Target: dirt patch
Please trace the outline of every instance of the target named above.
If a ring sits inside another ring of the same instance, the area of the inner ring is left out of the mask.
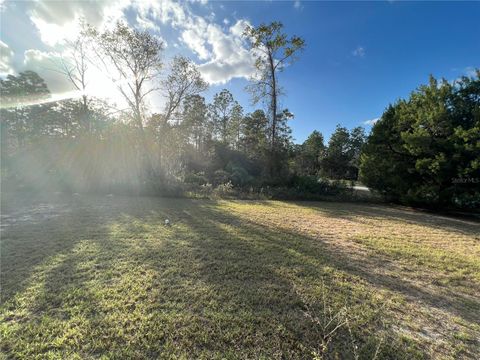
[[[67,205],[42,203],[34,205],[30,207],[22,207],[21,209],[15,210],[9,213],[4,213],[0,214],[0,231],[4,231],[13,226],[23,224],[38,224],[47,220],[56,218],[71,211],[71,208]]]

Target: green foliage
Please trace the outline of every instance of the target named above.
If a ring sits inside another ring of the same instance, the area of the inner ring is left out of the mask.
[[[185,183],[190,184],[199,185],[203,185],[208,183],[208,180],[203,172],[198,172],[200,173],[190,173],[185,176],[184,181]]]
[[[248,158],[259,160],[265,157],[268,145],[267,133],[268,131],[268,120],[263,110],[257,110],[252,113],[245,116],[243,120],[243,134],[240,141],[240,149],[246,154]]]
[[[207,118],[208,110],[205,100],[201,95],[191,95],[186,98],[183,105],[183,113],[181,126],[185,136],[184,140],[188,142],[192,143],[197,153],[204,154],[207,148],[208,143],[212,136],[212,127]]]
[[[234,193],[233,191],[234,187],[231,181],[226,181],[228,182],[218,184],[213,190],[211,194],[215,197],[228,197],[235,194]]]
[[[319,132],[315,130],[309,136],[302,145],[298,146],[295,150],[295,157],[293,166],[296,173],[303,175],[318,175],[320,168],[320,161],[323,156],[325,149],[324,140],[323,135]]]
[[[215,138],[225,144],[228,144],[232,142],[232,135],[236,132],[233,128],[234,115],[237,120],[242,111],[240,106],[234,99],[232,94],[227,89],[223,89],[221,92],[214,95],[213,103],[209,107],[209,115],[212,121]]]
[[[227,170],[231,175],[230,174],[230,179],[233,185],[244,187],[252,183],[253,179],[253,178],[246,169],[241,166],[237,165],[233,163],[229,163],[227,166]]]
[[[360,155],[365,139],[365,134],[363,128],[359,127],[355,128],[350,131],[344,127],[338,125],[335,131],[331,136],[328,146],[325,150],[321,159],[321,175],[333,179],[357,180],[358,176],[359,160]]]
[[[246,187],[252,184],[285,184],[291,173],[289,165],[292,139],[288,121],[294,116],[287,110],[270,109],[267,116],[261,109],[245,115],[243,109],[228,90],[224,89],[215,95],[210,105],[198,94],[208,87],[195,64],[185,57],[175,56],[169,65],[167,74],[161,81],[163,42],[146,31],[139,31],[119,21],[110,28],[100,32],[87,24],[81,24],[83,29],[72,51],[73,58],[60,63],[60,70],[78,90],[84,90],[84,76],[88,69],[83,62],[99,67],[114,83],[128,105],[128,109],[111,109],[110,105],[84,95],[79,98],[36,105],[49,97],[47,84],[36,73],[28,71],[1,81],[2,105],[2,161],[3,174],[10,176],[13,184],[17,175],[30,184],[39,188],[48,183],[53,190],[67,188],[73,191],[110,191],[130,189],[133,193],[158,192],[181,179],[190,184],[212,183],[216,186],[230,181],[235,187]],[[279,71],[286,62],[294,59],[294,53],[303,48],[303,41],[297,37],[288,38],[281,34],[281,24],[277,23],[272,26],[270,35],[265,33],[272,56],[282,55],[272,70]],[[146,96],[154,90],[160,90],[166,99],[163,112],[148,116]],[[85,45],[93,58],[85,59]],[[205,180],[192,174],[204,173]],[[16,106],[17,102],[26,106]]]
[[[41,103],[50,96],[50,92],[44,80],[36,73],[32,71],[25,71],[16,75],[9,75],[4,79],[0,79],[0,96],[1,106],[0,110],[2,137],[2,151],[11,152],[28,144],[31,138],[35,137],[43,132],[41,128],[45,121],[45,114],[49,106]],[[37,121],[35,122],[31,121],[34,117]]]
[[[262,24],[257,27],[247,26],[244,31],[244,35],[250,43],[251,48],[256,55],[255,64],[257,72],[247,89],[251,93],[253,102],[257,103],[262,100],[268,103],[269,129],[269,148],[268,171],[270,180],[275,182],[284,177],[285,164],[285,146],[290,140],[290,134],[287,121],[294,116],[286,109],[281,111],[278,104],[282,91],[278,83],[278,73],[282,71],[286,64],[290,64],[296,59],[296,55],[304,49],[305,43],[303,39],[297,36],[292,36],[289,40],[286,34],[282,33],[283,23],[273,21],[270,25]]]
[[[440,82],[431,77],[429,84],[421,86],[406,99],[389,106],[380,119],[375,125],[365,147],[361,160],[361,178],[366,185],[377,190],[392,200],[404,203],[431,206],[448,206],[470,208],[480,207],[480,129],[480,76],[470,78],[465,77],[450,84],[444,80]]]
[[[224,170],[216,170],[213,174],[212,181],[213,179],[212,183],[215,185],[225,184],[225,183],[229,182],[230,178],[230,174],[228,171]]]
[[[172,61],[170,67],[170,72],[166,79],[162,83],[162,88],[166,96],[167,102],[163,116],[163,121],[167,122],[171,120],[178,120],[181,104],[190,97],[198,96],[198,94],[204,91],[208,88],[208,84],[202,77],[196,65],[189,59],[183,56],[175,56]]]
[[[293,36],[289,39],[285,33],[282,33],[283,23],[275,21],[269,24],[260,24],[257,28],[249,26],[244,30],[244,35],[250,42],[252,48],[259,49],[267,54],[271,54],[273,58],[277,59],[274,70],[282,70],[287,63],[291,63],[294,59],[294,55],[303,50],[305,46],[305,41],[301,38],[297,36]],[[268,67],[268,60],[261,56],[256,57],[256,67],[261,71],[263,71],[265,67]]]
[[[21,104],[34,104],[38,101],[48,98],[50,94],[46,83],[37,73],[27,70],[28,71],[20,72],[17,76],[13,75],[9,75],[4,79],[0,79],[0,84],[1,104],[2,108],[13,108],[17,107]]]
[[[116,83],[130,106],[127,111],[111,111],[110,105],[98,99],[83,97],[54,102],[48,102],[49,92],[46,82],[34,72],[28,71],[0,80],[0,90],[2,97],[1,122],[2,179],[15,186],[75,191],[115,191],[141,193],[180,193],[185,181],[186,188],[230,183],[237,191],[279,187],[301,197],[330,192],[316,178],[322,178],[357,181],[361,161],[362,176],[367,185],[394,200],[405,203],[473,208],[479,206],[480,160],[480,141],[479,78],[465,78],[451,84],[432,79],[429,85],[421,87],[406,100],[402,100],[389,107],[375,126],[362,155],[366,135],[361,127],[349,130],[338,125],[326,146],[321,133],[314,131],[302,145],[294,145],[289,124],[294,115],[276,104],[281,92],[276,74],[304,48],[303,40],[294,36],[289,38],[282,31],[282,24],[275,22],[255,28],[247,28],[245,33],[253,49],[265,53],[256,60],[259,73],[253,84],[267,103],[267,112],[258,109],[247,115],[228,89],[221,90],[208,105],[200,94],[207,86],[194,62],[180,56],[174,57],[168,74],[160,84],[167,103],[163,112],[146,117],[145,95],[157,88],[153,86],[161,69],[162,42],[148,33],[132,29],[122,22],[101,34],[89,27],[84,34],[97,47],[100,64],[112,66],[108,75],[125,79]]]
[[[291,188],[298,192],[300,198],[316,198],[319,196],[326,196],[339,195],[346,192],[347,190],[346,186],[340,182],[329,182],[329,181],[320,179],[316,176],[293,176],[290,181],[289,186]]]

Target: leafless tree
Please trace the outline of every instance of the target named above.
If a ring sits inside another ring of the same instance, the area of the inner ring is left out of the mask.
[[[134,123],[143,134],[144,129],[145,113],[146,106],[145,101],[147,95],[159,88],[154,85],[154,80],[160,73],[162,66],[162,54],[164,45],[162,41],[148,32],[134,29],[122,22],[117,22],[114,28],[100,33],[92,27],[88,27],[87,33],[95,42],[94,51],[96,55],[94,61],[114,83],[131,110]]]
[[[55,69],[50,69],[65,75],[74,88],[81,93],[80,101],[81,103],[81,117],[80,122],[88,133],[91,131],[91,126],[89,116],[89,101],[86,90],[88,84],[87,79],[88,67],[89,63],[87,55],[88,43],[88,38],[81,33],[75,40],[67,42],[66,46],[66,50],[59,60],[54,60],[55,64]]]

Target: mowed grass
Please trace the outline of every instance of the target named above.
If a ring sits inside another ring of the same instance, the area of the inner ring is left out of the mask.
[[[30,200],[4,196],[2,203],[1,288],[0,331],[3,358],[48,359],[202,359],[313,359],[395,358],[477,359],[480,353],[480,225],[472,221],[443,217],[391,206],[326,202],[220,201],[135,197],[80,196]],[[170,219],[172,226],[163,225],[166,218]]]

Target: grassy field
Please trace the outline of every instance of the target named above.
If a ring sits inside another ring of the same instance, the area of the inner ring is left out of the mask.
[[[46,200],[14,200],[5,195],[2,201],[1,286],[0,331],[3,358],[73,359],[108,358],[123,359],[161,358],[176,359],[283,359],[428,358],[443,359],[480,358],[480,223],[444,217],[391,206],[326,202],[222,201],[78,195],[70,197],[53,196]],[[163,225],[166,218],[170,219],[172,226]]]

